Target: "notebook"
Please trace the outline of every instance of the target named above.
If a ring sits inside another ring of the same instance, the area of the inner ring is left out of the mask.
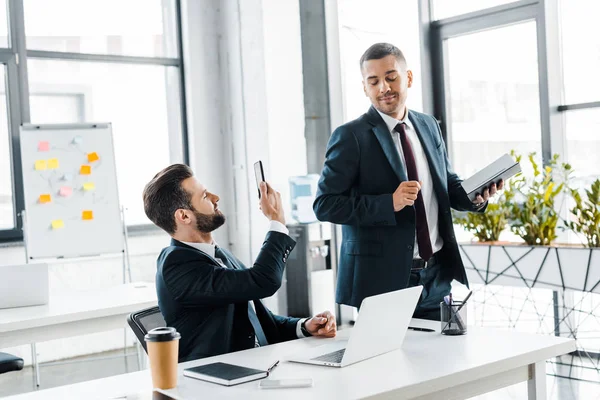
[[[268,376],[268,371],[260,370],[219,362],[196,367],[184,369],[183,375],[189,377],[214,383],[226,386],[231,386],[256,380],[264,378]]]
[[[506,180],[520,172],[521,172],[520,164],[513,159],[509,154],[504,154],[504,155],[470,177],[462,182],[462,186],[471,201],[476,199],[478,193],[481,195],[484,189],[493,183],[497,183],[501,179]]]

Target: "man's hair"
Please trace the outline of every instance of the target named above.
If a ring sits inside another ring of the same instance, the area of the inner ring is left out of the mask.
[[[193,176],[193,172],[187,165],[181,164],[174,164],[159,172],[145,187],[143,192],[144,210],[148,218],[155,224],[170,234],[174,234],[176,230],[176,226],[174,214],[177,209],[193,209],[191,202],[191,194],[182,187],[182,181]]]
[[[393,55],[402,66],[404,67],[408,66],[406,60],[401,50],[395,46],[391,44],[387,43],[376,43],[369,47],[364,53],[360,59],[360,67],[362,71],[364,62],[370,60],[374,60],[381,59],[390,55]]]

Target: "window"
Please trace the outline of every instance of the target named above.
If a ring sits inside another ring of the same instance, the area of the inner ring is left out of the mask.
[[[104,0],[100,1],[62,0],[24,0],[25,28],[28,49],[74,53],[87,53],[155,57],[177,57],[176,43],[174,2],[162,0]]]
[[[363,92],[361,71],[359,65],[360,58],[370,45],[379,42],[388,42],[400,48],[406,57],[409,69],[413,71],[414,80],[413,85],[409,90],[409,96],[407,102],[408,107],[418,111],[422,111],[422,99],[419,26],[418,2],[411,0],[373,0],[369,1],[355,0],[340,0],[339,5],[339,19],[341,62],[343,78],[345,119],[350,120],[358,117],[367,111],[371,104]],[[388,15],[402,15],[402,25],[389,22],[383,23],[377,18],[367,18],[363,17],[375,13],[384,13]]]
[[[475,0],[433,0],[433,4],[434,20],[437,20],[451,17],[480,10],[506,4],[516,1],[517,0]]]
[[[454,168],[462,177],[468,177],[502,155],[514,149],[524,155],[533,151],[541,154],[541,135],[538,84],[538,72],[535,21],[450,38],[447,42],[448,72],[449,91],[446,95],[450,110],[449,129],[450,149]],[[505,59],[497,51],[507,40],[511,43],[511,58],[520,60],[516,64]]]
[[[156,173],[170,163],[170,148],[168,91],[178,92],[177,68],[157,65],[133,65],[78,61],[62,61],[34,59],[30,58],[28,62],[30,93],[31,97],[36,99],[31,105],[31,121],[35,123],[95,121],[112,123],[113,137],[121,205],[127,209],[126,220],[130,225],[149,223],[143,211],[141,196],[144,186]],[[173,136],[180,136],[179,104],[175,103],[176,112],[172,115],[177,130]]]
[[[596,0],[587,0],[571,1],[561,0],[562,55],[564,82],[565,103],[569,104],[600,101],[600,80],[597,75],[600,70],[600,26],[597,21],[600,13],[600,3]]]
[[[52,123],[107,122],[112,123],[120,201],[126,210],[125,219],[129,226],[150,224],[143,211],[141,195],[145,183],[160,169],[172,162],[183,162],[186,158],[183,148],[181,66],[177,28],[178,2],[174,0],[116,0],[94,1],[66,0],[13,0],[10,5],[22,3],[24,12],[22,21],[6,7],[6,1],[0,0],[0,67],[8,65],[8,69],[2,69],[2,77],[11,90],[0,92],[0,224],[0,239],[20,239],[21,221],[15,217],[23,202],[22,181],[18,159],[12,162],[10,157],[18,153],[18,143],[11,138],[18,136],[18,126],[22,123]],[[29,93],[29,98],[19,101],[12,93]],[[17,38],[11,42],[27,48],[10,48],[8,37]],[[24,51],[26,56],[16,64],[16,53]],[[18,26],[7,25],[8,20]],[[25,32],[25,38],[17,36]]]

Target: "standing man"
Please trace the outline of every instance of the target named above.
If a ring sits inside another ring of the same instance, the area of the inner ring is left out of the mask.
[[[439,304],[450,291],[453,278],[466,285],[467,279],[453,230],[451,210],[484,212],[489,196],[496,193],[496,184],[492,185],[471,202],[461,185],[461,179],[452,171],[438,123],[434,117],[406,109],[408,90],[412,85],[413,76],[401,51],[389,43],[376,43],[366,50],[360,61],[364,91],[372,105],[366,114],[336,129],[331,136],[314,206],[314,210],[319,220],[342,224],[343,235],[339,267],[336,299],[338,303],[359,307],[365,297],[418,285],[423,285],[423,292],[414,316],[420,318],[440,320]],[[498,188],[502,188],[503,182],[499,181]]]

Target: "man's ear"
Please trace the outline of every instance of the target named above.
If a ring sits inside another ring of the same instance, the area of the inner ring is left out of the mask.
[[[363,90],[366,97],[368,97],[366,86],[366,84],[364,80],[362,82],[363,86]]]
[[[177,209],[174,214],[174,216],[176,223],[184,224],[188,224],[191,223],[191,219],[189,215],[188,216],[188,211],[183,209]]]
[[[407,70],[407,86],[409,89],[412,85],[413,81],[413,74],[411,70]]]

